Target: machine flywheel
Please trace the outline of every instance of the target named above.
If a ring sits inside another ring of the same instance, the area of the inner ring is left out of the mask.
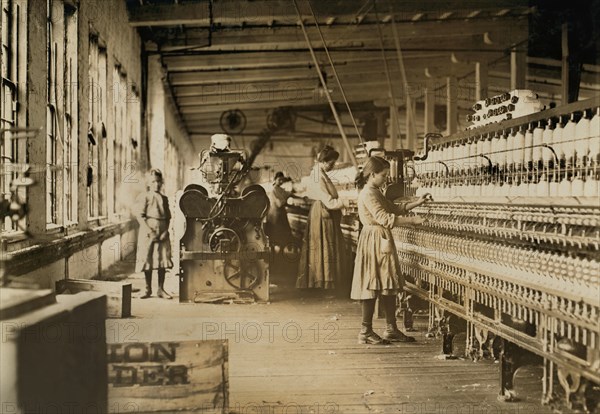
[[[226,260],[223,269],[225,279],[228,284],[237,289],[244,290],[248,290],[253,288],[260,282],[260,268],[255,261],[239,260],[233,259],[235,260]]]

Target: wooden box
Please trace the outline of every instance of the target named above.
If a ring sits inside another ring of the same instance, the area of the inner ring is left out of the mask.
[[[15,316],[1,321],[3,337],[0,346],[0,364],[2,368],[0,386],[0,413],[85,413],[108,413],[108,377],[106,373],[107,355],[105,316],[107,296],[97,292],[85,292],[72,295],[57,295],[54,303],[38,306],[41,297],[46,297],[50,290],[25,292],[13,290],[9,295],[3,292],[2,298],[11,295],[12,309],[18,308],[24,312],[12,312]],[[5,291],[11,288],[1,288]],[[15,306],[21,301],[21,306]]]
[[[107,336],[108,373],[108,397],[109,405],[114,413],[126,413],[137,412],[144,413],[157,412],[168,413],[197,411],[203,414],[229,414],[228,340],[177,340],[142,342],[129,342],[111,343],[112,335]],[[137,328],[136,336],[144,337],[145,325],[141,323]],[[125,332],[126,327],[133,322],[129,321],[122,327],[120,332]]]
[[[131,317],[131,301],[132,287],[131,283],[108,281],[73,279],[64,279],[56,282],[56,294],[75,293],[86,291],[92,291],[104,293],[107,297],[107,317],[112,318]]]

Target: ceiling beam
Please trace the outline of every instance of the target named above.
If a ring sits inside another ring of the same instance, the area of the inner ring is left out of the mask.
[[[171,68],[176,68],[182,65],[189,65],[191,61],[196,60],[204,66],[213,66],[240,65],[244,64],[249,65],[265,62],[274,63],[283,63],[291,61],[308,64],[311,60],[308,50],[302,50],[280,51],[274,50],[278,53],[268,52],[243,52],[221,53],[207,53],[201,50],[197,53],[185,55],[165,55],[163,61]],[[381,52],[364,52],[360,50],[349,50],[345,49],[340,51],[330,50],[330,55],[334,61],[342,62],[355,61],[362,61],[368,59],[372,59],[378,56],[381,58]],[[327,56],[323,50],[317,56],[321,62],[326,62]],[[419,58],[420,54],[413,53],[408,55],[408,58]],[[388,52],[388,56],[392,56],[391,52]],[[442,54],[436,54],[433,56],[439,56]]]
[[[248,83],[242,82],[226,84],[190,86],[174,88],[174,94],[178,97],[189,97],[222,96],[235,94],[258,93],[272,94],[282,92],[293,90],[311,90],[315,88],[316,84],[313,80],[289,82],[279,81],[275,79],[270,82],[260,82]]]
[[[313,83],[306,86],[299,87],[293,84],[286,88],[281,88],[277,89],[269,88],[260,89],[254,88],[252,84],[246,84],[246,88],[234,90],[235,89],[222,89],[213,93],[205,94],[200,93],[195,95],[178,96],[177,101],[179,105],[184,106],[189,105],[193,102],[205,103],[224,102],[251,102],[263,100],[271,100],[277,97],[294,99],[302,93],[312,93],[317,85]]]
[[[280,82],[285,82],[311,79],[316,81],[318,78],[314,71],[307,68],[305,70],[295,69],[291,70],[279,69],[271,69],[267,70],[219,72],[207,74],[200,72],[173,73],[169,75],[171,85],[175,87],[179,86],[198,85],[204,85],[227,84],[245,82],[262,82],[276,80]]]
[[[289,1],[284,0],[226,1],[212,2],[212,22],[209,10],[209,0],[191,3],[155,4],[140,4],[133,2],[129,3],[130,25],[135,26],[171,26],[189,24],[209,26],[209,25],[238,26],[242,27],[255,24],[270,25],[276,24],[297,25],[297,17],[290,9]],[[452,12],[456,15],[474,10],[491,10],[496,16],[499,9],[508,9],[518,14],[527,9],[521,0],[496,0],[487,7],[482,7],[480,0],[463,0],[457,4],[452,4],[445,0],[422,2],[404,2],[399,4],[393,0],[379,0],[378,7],[382,10],[389,10],[394,6],[396,13],[400,16],[417,13],[432,13],[443,17],[445,13]],[[331,17],[335,16],[337,22],[356,22],[355,5],[351,4],[351,8],[344,9],[338,2],[321,2],[314,5],[320,23],[325,26]]]
[[[523,37],[504,37],[505,43],[491,44],[483,42],[483,35],[458,35],[454,37],[422,37],[416,36],[403,38],[401,45],[403,52],[451,52],[455,51],[476,52],[502,52],[510,45],[527,40],[527,34]],[[306,42],[302,41],[281,44],[274,37],[271,43],[261,44],[246,44],[239,42],[234,44],[206,46],[206,41],[199,45],[194,45],[174,51],[154,51],[166,55],[175,55],[179,54],[190,55],[201,55],[208,52],[218,53],[229,52],[265,52],[280,53],[290,51],[300,51],[307,50]],[[358,42],[354,48],[355,51],[372,52],[380,51],[379,40],[374,39],[370,42],[362,41]],[[384,48],[390,52],[395,51],[395,46],[392,38],[386,37],[384,41]],[[332,51],[338,50],[349,51],[348,48],[336,47]],[[315,51],[324,51],[321,46]]]
[[[318,94],[312,91],[295,91],[287,91],[276,94],[266,94],[262,93],[254,94],[250,93],[246,94],[222,96],[204,97],[189,97],[177,99],[177,103],[181,111],[185,111],[189,108],[194,108],[209,105],[232,105],[250,103],[267,103],[276,101],[289,101],[291,103],[298,100],[304,101],[313,99],[318,100]]]
[[[250,111],[262,112],[269,109],[281,106],[310,106],[326,104],[325,98],[311,91],[306,92],[298,92],[288,95],[278,94],[266,96],[247,96],[235,95],[227,97],[217,96],[204,98],[192,97],[178,99],[179,109],[184,119],[189,120],[190,115],[201,114],[221,113],[226,110],[241,109],[245,112]],[[346,96],[352,106],[357,102],[371,101],[378,99],[388,100],[389,90],[385,81],[378,84],[370,83],[359,89],[346,89]],[[411,85],[410,95],[418,96],[421,92],[419,85]],[[334,88],[333,97],[335,102],[341,104],[343,100],[339,92]],[[459,98],[465,98],[471,105],[472,99],[468,93],[461,89]],[[398,96],[405,96],[406,92],[401,90],[398,84],[399,91]],[[443,102],[443,96],[439,95],[437,99]],[[379,78],[384,79],[382,73]],[[206,115],[209,119],[213,115]]]
[[[176,99],[180,106],[184,106],[208,104],[230,103],[253,102],[278,100],[289,99],[291,100],[296,99],[300,96],[311,96],[316,93],[315,91],[317,84],[303,88],[293,88],[273,90],[255,90],[248,88],[244,90],[234,91],[227,91],[221,93],[206,95],[180,96]],[[363,93],[368,90],[368,94],[378,93],[387,96],[389,89],[386,80],[381,79],[363,83],[360,88],[347,88],[352,96]],[[336,95],[340,92],[334,88],[332,94]],[[400,84],[396,87],[400,90]]]
[[[177,105],[183,110],[187,107],[194,106],[227,104],[232,105],[243,103],[253,103],[279,101],[289,100],[291,102],[298,100],[313,99],[319,101],[323,101],[324,97],[320,97],[315,85],[311,88],[307,88],[302,90],[296,89],[288,89],[277,92],[271,91],[246,92],[220,95],[187,97],[177,97]],[[378,81],[365,82],[360,88],[354,87],[349,87],[345,88],[346,95],[347,99],[363,101],[375,97],[386,97],[389,89],[386,80],[380,77]],[[343,102],[340,92],[337,88],[333,88],[332,95],[335,101]]]
[[[220,54],[201,54],[182,56],[164,56],[163,61],[168,67],[169,71],[181,71],[215,67],[242,68],[255,69],[257,65],[273,66],[290,64],[303,65],[310,68],[314,65],[307,50],[301,50],[299,51],[293,51],[276,53],[260,52],[243,52]],[[377,56],[381,57],[380,53],[373,52],[363,53],[359,51],[331,51],[330,53],[335,64],[342,64],[352,61],[372,59]],[[327,62],[325,53],[321,52],[318,56],[321,62]]]
[[[196,105],[202,106],[202,113],[221,112],[226,109],[233,109],[243,104],[247,110],[263,111],[268,108],[287,104],[304,105],[308,95],[313,105],[316,98],[311,94],[305,94],[306,90],[294,92],[294,89],[290,89],[280,95],[276,91],[270,94],[258,91],[247,93],[231,91],[231,96],[216,93],[209,100],[202,96],[198,97],[181,98],[179,102],[185,117],[189,117],[187,109]],[[379,99],[383,102],[389,102],[387,82],[381,81],[372,81],[376,76],[363,77],[364,82],[357,81],[354,85],[354,89],[350,88],[347,95],[350,102],[372,99]],[[549,99],[560,94],[560,84],[558,76],[553,84],[543,79],[536,78],[530,75],[528,78],[529,88],[541,94]],[[472,76],[458,81],[458,98],[461,105],[469,105],[473,102],[475,94],[475,82]],[[497,90],[501,84],[500,90],[506,90],[509,86],[507,82],[508,76],[505,72],[490,71],[490,90]],[[411,88],[408,92],[418,100],[422,95],[425,82],[411,83]],[[444,97],[443,83],[441,80],[435,96],[436,101],[441,102]],[[597,93],[597,89],[582,87],[582,93]],[[341,102],[338,92],[334,89],[335,102]],[[401,91],[400,97],[406,94],[399,85],[393,85]],[[404,100],[400,100],[398,104],[403,105]],[[310,83],[306,86],[310,93]],[[292,97],[288,94],[298,93]],[[379,79],[384,79],[382,74]]]
[[[143,4],[132,5],[128,8],[130,25],[134,27],[147,26],[171,26],[184,25],[205,24],[210,22],[210,16],[209,1],[192,3],[154,4]]]
[[[305,68],[277,69],[259,70],[236,70],[220,72],[189,72],[173,73],[169,75],[172,87],[190,86],[195,85],[199,86],[269,82],[275,80],[279,82],[292,82],[295,86],[295,82],[312,80],[316,82],[317,76],[314,71],[307,67]],[[368,82],[373,80],[373,76],[381,76],[381,80],[385,79],[385,71],[382,64],[378,62],[364,65],[351,65],[338,67],[337,71],[342,81],[342,85],[353,85],[358,88],[361,84],[355,82]],[[452,64],[449,58],[445,61],[439,61],[428,66],[434,73],[463,76],[474,70],[474,65]],[[420,65],[412,65],[405,69],[409,82],[414,82],[425,78],[425,73]],[[390,73],[392,79],[399,76],[399,71],[392,62]],[[321,69],[329,75],[331,71],[328,67]],[[331,81],[332,87],[336,85]],[[286,87],[290,89],[294,86]]]
[[[315,65],[306,50],[296,52],[266,53],[234,53],[219,55],[212,54],[199,56],[164,56],[163,61],[168,68],[169,72],[190,72],[213,71],[240,69],[247,69],[251,70],[284,67],[292,67],[311,68]],[[372,65],[378,62],[383,64],[381,52],[364,52],[352,51],[338,52],[333,51],[329,53],[336,67],[358,64]],[[450,61],[450,55],[446,53],[411,53],[403,58],[409,64],[429,64],[438,61]],[[329,62],[324,54],[319,54],[319,59],[322,66],[329,67]],[[386,57],[389,62],[396,62],[397,53],[387,52]],[[494,56],[504,56],[501,52]]]
[[[248,109],[272,109],[287,106],[309,106],[319,104],[319,103],[312,99],[306,99],[297,101],[283,100],[279,100],[245,103],[233,104],[211,105],[205,105],[193,107],[186,107],[180,108],[180,112],[184,118],[189,114],[196,114],[216,112],[221,113],[226,110],[237,109],[243,110]]]
[[[325,121],[323,119],[323,115],[328,113],[325,107],[325,112],[321,111],[321,112],[313,116],[314,120],[308,120],[301,116],[297,117],[295,123],[296,130],[309,130],[322,127],[323,126],[331,126],[333,129],[338,127],[333,119]],[[247,121],[244,133],[247,133],[253,130],[259,130],[266,125],[268,111],[264,111],[262,114],[251,116],[246,116]],[[189,130],[194,130],[202,129],[209,127],[219,126],[219,121],[220,115],[209,119],[197,120],[191,120],[185,124]],[[347,114],[344,115],[343,124],[349,129],[353,129],[353,126],[349,118],[346,118]],[[358,111],[355,115],[360,123],[363,113]],[[380,112],[390,113],[387,110],[380,110]]]
[[[181,113],[184,120],[189,119],[190,115],[200,114],[219,113],[233,109],[239,109],[243,111],[252,110],[263,110],[267,111],[273,109],[281,107],[302,107],[302,110],[314,110],[315,108],[319,111],[327,110],[328,106],[327,102],[325,98],[314,98],[316,99],[296,100],[292,101],[288,100],[276,100],[269,102],[245,103],[230,105],[205,105],[198,107],[186,107],[181,109]],[[356,100],[352,102],[352,106],[353,110],[359,110],[366,105],[372,108],[371,99],[363,101]]]
[[[464,20],[451,20],[444,22],[444,29],[441,33],[439,22],[424,21],[416,23],[398,23],[397,27],[400,38],[405,39],[412,37],[447,38],[470,35],[481,35],[489,31],[502,31],[509,27],[511,32],[527,31],[527,21],[512,18],[505,18]],[[271,28],[247,27],[241,28],[216,29],[212,34],[212,45],[217,46],[248,44],[264,44],[296,42],[305,41],[300,27],[277,27]],[[348,40],[349,36],[353,41],[379,41],[379,36],[376,23],[364,23],[359,26],[352,24],[337,24],[321,29],[328,46],[336,46],[336,42]],[[193,45],[205,45],[209,35],[209,28],[187,27],[180,31],[167,30],[155,32],[156,39],[161,45],[161,50],[167,51],[171,48]],[[319,36],[316,27],[307,26],[307,30],[310,38],[315,40],[315,46],[321,42],[316,41]],[[387,26],[383,24],[384,38]]]

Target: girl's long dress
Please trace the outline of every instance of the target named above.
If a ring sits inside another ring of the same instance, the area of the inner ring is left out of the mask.
[[[159,241],[153,239],[152,233],[145,228],[141,226],[138,232],[138,240],[136,256],[136,272],[164,268],[172,268],[173,264],[171,258],[171,247],[169,235],[163,240]],[[137,214],[146,220],[149,227],[154,230],[160,235],[167,230],[171,215],[167,197],[157,192],[148,191],[139,198],[138,203],[138,209]]]
[[[274,186],[271,195],[270,200],[271,204],[265,226],[265,232],[269,237],[271,243],[283,247],[295,241],[291,229],[287,215],[286,206],[287,200],[292,194],[279,186]]]
[[[311,197],[315,200],[311,207],[308,217],[306,229],[304,234],[299,267],[299,274],[296,285],[297,288],[316,288],[331,289],[349,284],[349,259],[345,247],[344,239],[341,230],[341,209],[343,205],[332,182],[325,172],[317,164],[311,174],[315,185],[309,191]]]
[[[403,287],[404,281],[400,271],[399,262],[391,230],[395,220],[395,215],[407,213],[404,205],[397,206],[388,200],[377,187],[367,184],[358,196],[358,211],[360,220],[363,225],[357,245],[351,293],[351,298],[359,300],[376,298],[378,294],[389,295],[396,295]]]

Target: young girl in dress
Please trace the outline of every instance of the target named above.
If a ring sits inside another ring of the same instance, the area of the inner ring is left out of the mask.
[[[169,234],[169,225],[171,217],[168,198],[160,192],[164,181],[162,173],[159,169],[152,169],[147,175],[147,190],[138,201],[138,210],[136,215],[140,226],[138,236],[136,267],[136,272],[144,271],[146,286],[145,294],[140,298],[144,299],[152,296],[152,270],[157,270],[158,278],[158,297],[169,299],[173,298],[164,289],[166,269],[173,267]]]
[[[362,327],[358,337],[358,344],[388,344],[392,341],[397,342],[413,342],[414,338],[404,335],[397,327],[395,314],[397,294],[402,291],[404,282],[400,269],[398,258],[391,230],[395,226],[410,224],[421,225],[425,220],[416,216],[410,217],[403,216],[411,209],[424,203],[428,195],[422,196],[418,201],[397,205],[386,199],[381,190],[382,185],[386,183],[389,173],[390,165],[388,161],[380,157],[373,156],[368,158],[361,173],[357,177],[357,186],[362,189],[358,198],[358,208],[359,218],[363,226],[358,240],[351,293],[351,298],[362,302]],[[376,299],[379,296],[385,310],[387,326],[382,338],[373,331],[372,324]]]

